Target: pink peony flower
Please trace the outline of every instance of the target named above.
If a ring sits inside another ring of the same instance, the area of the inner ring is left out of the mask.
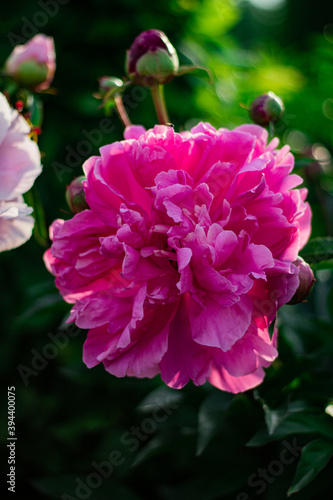
[[[56,68],[54,42],[52,37],[48,37],[43,34],[38,34],[23,45],[17,45],[13,50],[5,64],[6,72],[21,85],[26,87],[30,87],[38,91],[48,89],[53,79]]]
[[[0,92],[0,156],[1,160],[0,167],[0,251],[9,250],[20,246],[30,238],[35,220],[28,215],[33,211],[23,201],[22,194],[28,191],[41,171],[40,154],[37,144],[29,138],[30,129],[25,119],[10,107],[5,97]]]
[[[159,373],[166,384],[174,388],[182,388],[191,378],[197,386],[208,380],[218,388],[235,393],[252,388],[263,380],[264,370],[276,357],[276,331],[271,341],[268,329],[278,309],[293,296],[299,283],[298,268],[292,263],[309,237],[311,212],[305,200],[306,189],[294,190],[303,180],[292,173],[294,159],[287,146],[277,151],[277,138],[267,145],[268,132],[257,125],[244,125],[233,130],[215,129],[210,124],[200,124],[189,132],[175,133],[172,127],[158,126],[146,132],[142,127],[131,126],[125,130],[125,140],[100,148],[101,156],[91,158],[84,164],[86,200],[90,208],[77,214],[69,221],[56,220],[51,227],[52,248],[45,254],[46,266],[56,277],[56,284],[66,301],[74,304],[69,320],[89,331],[84,346],[83,358],[88,368],[103,363],[107,371],[116,376],[151,377]]]

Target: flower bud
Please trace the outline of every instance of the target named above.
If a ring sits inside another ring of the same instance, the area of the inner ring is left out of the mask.
[[[167,37],[162,31],[152,29],[143,32],[136,37],[131,47],[127,52],[126,61],[126,71],[129,77],[135,84],[150,87],[160,84],[164,84],[173,79],[179,67],[178,57],[175,49],[172,45]]]
[[[86,201],[85,196],[83,185],[82,182],[87,178],[83,175],[74,179],[67,188],[66,193],[66,200],[69,207],[74,213],[78,213],[86,209],[90,208]]]
[[[315,280],[313,272],[310,266],[300,256],[292,263],[299,268],[299,285],[294,295],[288,303],[289,305],[293,305],[304,301],[310,292],[316,280]]]
[[[114,90],[123,86],[123,81],[116,77],[104,76],[100,78],[99,79],[99,96],[103,98],[110,90]]]
[[[55,57],[54,42],[52,37],[48,37],[42,34],[38,34],[25,44],[16,46],[5,63],[5,69],[8,75],[12,77],[19,85],[38,91],[47,89],[52,81],[54,76],[56,66],[55,61]]]
[[[252,121],[259,125],[264,126],[268,126],[270,122],[275,122],[279,120],[282,116],[284,112],[284,105],[281,99],[272,92],[268,92],[267,94],[264,94],[256,98],[252,103],[250,110],[250,116]]]

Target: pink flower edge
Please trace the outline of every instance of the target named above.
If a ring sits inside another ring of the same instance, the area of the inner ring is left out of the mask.
[[[41,172],[42,168],[39,149],[36,143],[29,138],[30,129],[28,124],[18,112],[10,108],[6,98],[0,92],[0,154],[1,158],[0,177],[0,252],[19,247],[31,237],[34,221],[30,214],[32,210],[23,201],[22,194],[26,193],[32,186],[36,178]]]

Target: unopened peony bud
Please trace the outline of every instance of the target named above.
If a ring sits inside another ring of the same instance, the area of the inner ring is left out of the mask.
[[[67,188],[66,193],[66,200],[69,207],[74,213],[78,213],[86,209],[90,209],[86,201],[82,181],[86,179],[86,177],[82,175],[74,179]]]
[[[250,110],[250,116],[253,121],[257,124],[263,126],[267,126],[271,123],[278,121],[282,116],[284,112],[284,105],[281,99],[272,92],[268,92],[267,94],[264,94],[256,98],[252,103]]]
[[[54,42],[52,37],[48,37],[42,34],[38,34],[25,44],[16,46],[5,63],[5,69],[8,75],[12,77],[18,84],[24,87],[39,91],[47,89],[50,85],[53,79],[56,67],[55,58]]]
[[[298,287],[294,295],[288,303],[289,305],[293,305],[304,301],[310,292],[316,280],[310,266],[299,256],[296,261],[292,263],[299,268],[299,278],[300,282]]]
[[[136,37],[131,47],[127,52],[126,63],[126,71],[129,77],[135,84],[150,87],[160,84],[164,84],[173,79],[179,67],[178,57],[175,49],[172,45],[167,37],[162,31],[152,29],[143,32]]]
[[[104,97],[110,90],[114,90],[123,86],[123,81],[116,77],[104,76],[99,79],[99,93],[101,97]]]

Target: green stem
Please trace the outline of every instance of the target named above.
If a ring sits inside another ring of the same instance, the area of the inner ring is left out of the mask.
[[[272,121],[270,122],[269,123],[269,137],[272,138],[274,137],[274,125]]]
[[[118,94],[114,96],[114,100],[116,107],[116,109],[120,119],[122,122],[125,128],[131,125],[132,124],[127,113],[123,104],[122,97]]]
[[[166,124],[170,122],[167,111],[164,96],[164,90],[163,85],[158,85],[156,86],[151,88],[152,96],[158,120],[160,124]]]

